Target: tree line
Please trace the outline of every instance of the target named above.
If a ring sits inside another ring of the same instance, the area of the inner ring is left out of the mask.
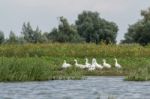
[[[31,22],[23,23],[22,28],[21,34],[22,36],[17,37],[13,31],[10,31],[9,38],[6,38],[5,40],[4,34],[1,30],[0,33],[0,44],[5,43],[43,43],[50,42],[69,43],[80,43],[84,42],[89,43],[94,43],[99,44],[97,43],[103,42],[107,44],[112,43],[116,43],[116,40],[118,29],[117,23],[108,21],[103,18],[101,18],[98,12],[86,11],[84,11],[78,15],[77,19],[74,24],[69,24],[68,20],[62,16],[63,17],[59,17],[59,22],[60,20],[58,27],[53,28],[50,32],[46,32],[44,33],[40,30],[38,26],[37,27],[36,29],[33,29],[30,23]],[[129,26],[128,31],[129,32],[125,33],[124,40],[121,41],[121,43],[138,43],[142,45],[147,45],[150,41],[150,8],[147,10],[142,10],[141,13],[142,19],[137,21],[135,24]]]

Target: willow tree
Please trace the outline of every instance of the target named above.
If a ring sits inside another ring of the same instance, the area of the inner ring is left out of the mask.
[[[146,44],[150,43],[150,8],[147,10],[142,10],[141,12],[141,16],[143,17],[142,19],[137,21],[137,22],[132,25],[129,26],[128,31],[125,35],[124,38],[125,36],[125,40],[122,41],[122,43],[138,43],[142,45],[148,45]]]
[[[59,28],[54,28],[48,36],[48,38],[54,42],[59,42],[63,43],[66,42],[70,43],[74,43],[82,41],[82,40],[79,35],[75,26],[74,25],[70,25],[67,20],[66,18],[62,17],[61,16],[59,20],[60,22],[60,23],[58,27]]]
[[[90,42],[98,43],[102,41],[106,42],[107,44],[110,43],[114,43],[116,42],[116,38],[118,29],[118,27],[114,22],[110,22],[100,17],[99,13],[98,12],[84,11],[82,13],[78,15],[78,19],[76,21],[76,25],[78,32],[81,37],[85,39],[85,41],[89,43]]]

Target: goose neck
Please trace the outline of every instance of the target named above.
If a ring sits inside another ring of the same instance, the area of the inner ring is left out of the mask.
[[[116,65],[118,63],[116,58],[115,61]]]
[[[86,63],[88,63],[88,60],[86,58]]]
[[[66,63],[65,59],[64,62],[65,63]]]
[[[79,64],[78,63],[76,59],[75,61],[75,65]]]
[[[103,60],[103,63],[106,64],[106,62],[107,61]]]

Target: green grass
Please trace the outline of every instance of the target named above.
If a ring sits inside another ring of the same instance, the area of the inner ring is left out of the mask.
[[[81,79],[81,75],[78,71],[70,70],[69,69],[64,71],[59,67],[52,63],[51,65],[50,63],[52,62],[48,62],[47,60],[36,57],[16,58],[18,57],[6,58],[8,57],[1,57],[0,60],[0,81],[40,81],[47,80],[64,79]]]
[[[62,44],[56,43],[54,44],[36,44],[14,45],[1,45],[0,48],[0,81],[40,81],[47,80],[68,79],[82,79],[83,76],[126,76],[126,80],[137,80],[135,81],[142,80],[150,80],[150,48],[149,46],[143,47],[136,44],[130,45],[108,45],[100,44],[102,45],[88,44]],[[94,71],[82,70],[74,66],[70,68],[65,70],[61,68],[61,66],[63,62],[63,60],[66,60],[73,65],[74,65],[74,61],[72,61],[76,58],[79,62],[83,64],[85,61],[85,57],[87,57],[90,61],[91,63],[92,58],[96,58],[98,62],[98,63],[102,63],[102,59],[105,58],[109,64],[110,63],[113,67],[113,68],[109,69],[97,70]],[[114,69],[114,58],[115,56],[118,60],[118,62],[124,67],[118,71],[115,67]]]
[[[126,76],[125,80],[134,81],[149,81],[150,79],[150,65],[149,65],[145,67],[140,67],[136,69],[131,71],[127,77]]]
[[[1,45],[0,48],[0,56],[13,57],[15,56],[20,57],[25,57],[27,56],[34,57],[35,55],[40,57],[43,56],[47,56],[60,57],[64,56],[65,57],[76,57],[80,58],[89,57],[101,57],[99,58],[106,57],[123,57],[121,58],[128,57],[149,57],[150,55],[150,51],[149,53],[150,48],[148,47],[143,47],[135,44],[131,45],[108,45],[100,44],[102,45],[90,44],[62,44],[57,43],[53,44],[33,44],[15,45]]]

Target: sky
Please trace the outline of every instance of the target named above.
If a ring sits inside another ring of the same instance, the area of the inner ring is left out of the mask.
[[[14,31],[17,35],[20,35],[21,30],[23,22],[30,22],[34,29],[37,25],[44,32],[50,32],[52,28],[57,27],[59,23],[58,18],[58,17],[63,16],[68,19],[68,20],[72,25],[77,19],[77,15],[81,13],[84,10],[92,11],[96,11],[100,13],[100,17],[101,17],[109,21],[113,21],[114,22],[118,25],[119,29],[117,39],[118,42],[123,39],[124,35],[127,31],[128,26],[135,23],[136,22],[143,17],[139,16],[142,9],[146,10],[149,6],[150,8],[150,0],[0,0],[0,30],[4,32],[6,36],[7,37],[8,37],[10,30]]]

